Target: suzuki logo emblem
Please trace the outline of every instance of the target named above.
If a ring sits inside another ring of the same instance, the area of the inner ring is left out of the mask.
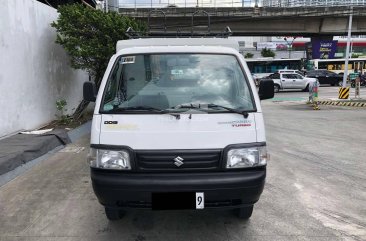
[[[183,160],[184,160],[182,157],[178,156],[175,158],[174,159],[175,162],[173,163],[178,167],[179,167],[184,164]]]

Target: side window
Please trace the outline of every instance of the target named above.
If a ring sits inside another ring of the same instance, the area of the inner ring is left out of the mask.
[[[303,79],[301,75],[297,74],[294,74],[294,77],[297,79]]]
[[[110,76],[111,81],[108,81],[107,84],[104,97],[104,103],[111,102],[116,96],[117,91],[118,87],[119,80],[121,79],[122,65],[119,64],[120,60],[119,60],[117,61],[116,62],[116,66],[114,70],[111,74],[111,78]]]
[[[280,74],[276,73],[274,74],[272,74],[271,77],[273,79],[280,79]]]

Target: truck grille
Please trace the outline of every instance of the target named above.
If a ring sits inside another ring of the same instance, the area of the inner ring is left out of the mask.
[[[219,149],[209,150],[173,150],[159,151],[161,150],[153,151],[148,150],[146,151],[136,151],[135,153],[137,170],[143,172],[152,172],[165,171],[169,172],[194,171],[214,171],[220,169],[221,159],[221,154],[223,150]]]

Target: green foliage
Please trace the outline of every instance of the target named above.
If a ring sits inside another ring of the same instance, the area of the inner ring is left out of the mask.
[[[71,118],[70,116],[65,114],[65,113],[67,110],[66,105],[67,107],[67,101],[65,99],[61,99],[56,101],[56,109],[58,110],[58,114],[56,116],[58,119],[59,124],[63,124],[66,125],[70,123],[71,122]]]
[[[244,58],[253,58],[254,54],[248,52],[248,54],[247,52],[244,56]]]
[[[57,36],[56,43],[62,45],[71,58],[71,66],[76,69],[82,69],[88,72],[93,78],[98,88],[110,58],[115,52],[116,45],[117,41],[128,38],[125,33],[128,27],[132,27],[136,31],[146,32],[146,25],[126,16],[122,16],[115,12],[110,12],[106,13],[80,4],[73,4],[60,6],[58,10],[60,14],[57,20],[50,25],[57,30]]]
[[[351,58],[360,58],[358,57],[362,54],[353,53],[352,52]]]
[[[270,49],[264,48],[263,50],[262,48],[261,55],[263,57],[275,57],[276,53],[275,55],[275,52]]]

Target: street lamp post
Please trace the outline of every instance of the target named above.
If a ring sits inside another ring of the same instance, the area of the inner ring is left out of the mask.
[[[284,39],[286,42],[288,46],[289,54],[289,60],[291,57],[292,45],[293,43],[297,37],[294,37],[292,41],[291,42],[287,41],[287,40],[286,36]]]

